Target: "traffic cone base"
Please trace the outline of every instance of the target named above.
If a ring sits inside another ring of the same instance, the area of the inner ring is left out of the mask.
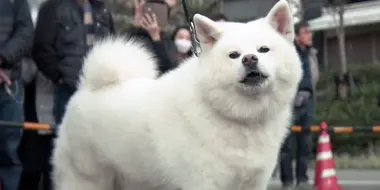
[[[331,146],[329,134],[327,132],[327,127],[326,123],[322,122],[321,127],[322,131],[319,137],[318,142],[315,171],[314,188],[316,190],[341,190],[341,188],[338,184],[337,180],[335,167]]]

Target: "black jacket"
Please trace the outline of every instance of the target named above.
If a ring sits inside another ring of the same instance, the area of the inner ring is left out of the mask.
[[[34,45],[32,55],[39,69],[46,76],[55,83],[61,80],[65,84],[72,90],[75,91],[79,77],[79,73],[82,67],[83,59],[88,50],[86,40],[86,32],[83,20],[83,12],[81,8],[75,0],[49,0],[40,7],[35,34]],[[115,32],[113,21],[111,14],[104,6],[104,2],[97,0],[90,0],[92,7],[94,23],[96,24],[95,35],[98,38],[105,37]]]
[[[304,48],[304,49],[295,44],[296,45],[296,49],[300,58],[301,62],[302,62],[303,76],[299,85],[298,90],[299,91],[308,91],[311,93],[313,93],[313,85],[312,80],[310,67],[309,58],[310,49],[308,48]]]
[[[33,23],[31,17],[27,0],[0,0],[0,58],[3,62],[0,67],[3,70],[9,70],[11,79],[17,79],[21,77],[21,61],[24,56],[30,51],[32,45],[33,37]]]
[[[154,41],[151,39],[149,35],[144,29],[132,27],[128,31],[129,38],[130,37],[143,41],[142,42],[149,50],[155,54],[157,60],[158,68],[159,72],[160,70],[160,74],[162,74],[166,72],[175,68],[178,64],[176,60],[175,55],[176,50],[173,42],[163,33],[161,33],[161,40],[159,41]]]

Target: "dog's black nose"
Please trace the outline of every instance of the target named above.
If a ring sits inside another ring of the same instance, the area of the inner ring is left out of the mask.
[[[247,54],[243,56],[242,61],[243,65],[246,66],[250,67],[254,66],[253,67],[257,66],[258,61],[258,57],[256,55],[252,54]]]

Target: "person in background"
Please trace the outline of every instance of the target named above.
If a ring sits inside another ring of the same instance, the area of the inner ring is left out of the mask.
[[[216,22],[225,22],[229,21],[228,17],[225,15],[221,13],[220,13],[213,15],[209,18],[212,20]]]
[[[319,80],[319,65],[318,54],[318,50],[315,48],[311,46],[310,45],[309,56],[309,63],[311,75],[313,90],[313,105],[314,105],[312,109],[313,109],[313,113],[315,113],[315,107],[317,99],[316,97],[317,91],[317,84]]]
[[[177,50],[177,60],[178,62],[182,62],[183,60],[192,56],[191,45],[192,47],[191,38],[191,34],[189,28],[186,26],[179,26],[173,31],[172,38],[171,38],[175,45]]]
[[[141,41],[150,51],[154,53],[157,59],[158,69],[161,75],[171,70],[177,66],[176,52],[174,44],[167,36],[162,30],[162,26],[158,25],[157,19],[155,14],[148,14],[148,13],[144,15],[143,10],[144,6],[144,2],[139,2],[135,0],[134,17],[134,26],[127,31],[129,37],[135,38]],[[169,7],[166,1],[153,1],[156,3],[160,3],[165,4]]]
[[[50,172],[51,170],[50,161],[50,156],[53,145],[54,135],[49,131],[25,131],[23,137],[19,150],[24,169],[21,179],[19,190],[51,190]],[[24,109],[25,121],[54,125],[53,106],[54,84],[49,80],[39,71],[36,71],[32,79],[25,87]]]
[[[83,64],[83,58],[91,48],[94,42],[115,33],[114,25],[112,15],[105,6],[104,0],[48,0],[41,5],[37,20],[32,56],[40,72],[54,84],[55,91],[53,97],[54,103],[53,108],[54,122],[59,125],[65,112],[66,105],[70,98],[76,90],[80,72]],[[50,178],[47,178],[48,182],[45,186],[52,188]],[[52,149],[50,150],[49,155],[50,158]],[[52,144],[46,146],[53,147]],[[49,143],[52,143],[52,138]]]
[[[30,51],[33,39],[33,25],[27,0],[0,0],[0,120],[15,123],[23,123],[23,97],[22,64],[23,59]],[[22,166],[18,154],[18,149],[22,135],[23,129],[5,126],[0,126],[0,181],[3,190],[17,190],[22,172]]]
[[[49,163],[50,161],[50,152],[52,148],[54,135],[49,131],[36,131],[29,130],[24,131],[19,150],[20,159],[23,166],[23,170],[19,190],[51,190],[49,177],[50,167]],[[35,63],[32,59],[30,54],[25,61],[29,63],[23,64],[22,73],[24,84],[24,119],[29,122],[34,122],[54,125],[53,108],[53,104],[54,84],[39,71],[38,71]],[[38,11],[41,1],[40,3],[31,5],[31,13],[34,26],[36,25]]]
[[[104,1],[100,0],[49,0],[40,7],[36,28],[33,51],[33,57],[39,70],[56,85],[54,113],[56,122],[59,124],[64,113],[66,104],[69,99],[76,89],[80,71],[83,63],[83,58],[96,40],[97,40],[115,33],[113,21],[111,14],[105,7]]]
[[[294,148],[293,143],[295,141],[297,146],[296,159],[296,182],[298,189],[312,189],[311,185],[308,184],[308,177],[307,170],[310,159],[311,151],[311,138],[309,130],[308,130],[312,123],[313,119],[314,101],[313,103],[314,89],[313,78],[310,63],[310,59],[312,44],[312,33],[307,22],[302,21],[296,24],[295,29],[296,34],[295,43],[296,49],[302,63],[303,77],[299,85],[294,107],[294,125],[298,125],[302,127],[303,131],[300,133],[290,133],[283,144],[280,154],[280,177],[283,185],[283,189],[293,189],[293,169],[292,165]]]

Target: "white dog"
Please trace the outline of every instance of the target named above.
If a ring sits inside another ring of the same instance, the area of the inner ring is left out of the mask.
[[[95,46],[86,59],[81,80],[77,91],[69,102],[66,113],[60,126],[53,159],[56,190],[113,190],[117,189],[136,190],[265,190],[276,162],[278,151],[285,135],[287,134],[293,101],[302,73],[300,61],[292,43],[294,36],[292,16],[286,0],[281,0],[276,4],[265,18],[247,23],[217,23],[201,15],[194,15],[194,22],[202,49],[200,57],[193,57],[176,69],[156,80],[155,62],[150,54],[138,43],[119,39],[107,39]]]

